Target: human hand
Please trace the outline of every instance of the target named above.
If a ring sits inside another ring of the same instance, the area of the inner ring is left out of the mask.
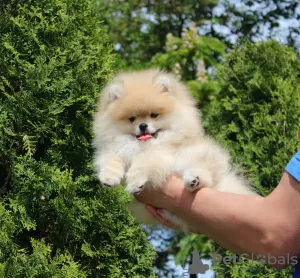
[[[166,209],[172,212],[183,217],[188,213],[184,210],[187,208],[188,209],[190,205],[189,203],[194,199],[195,192],[190,192],[185,188],[183,180],[177,176],[172,176],[168,178],[165,184],[158,188],[146,188],[141,192],[134,195],[139,202],[144,203],[146,208],[151,215],[158,221],[164,225],[172,229],[179,230],[181,229],[165,218],[164,219],[163,209]],[[192,227],[190,227],[190,231],[194,231]]]
[[[177,176],[170,176],[166,182],[161,187],[155,188],[151,188],[145,187],[143,191],[136,194],[135,193],[135,197],[138,201],[147,205],[150,205],[155,208],[162,209],[166,209],[170,211],[175,213],[176,209],[180,204],[182,195],[184,190],[185,190],[183,180]]]
[[[162,209],[158,209],[150,205],[145,205],[145,206],[147,210],[153,217],[155,219],[162,224],[167,227],[174,230],[180,230],[180,227],[177,226],[165,218],[164,217],[162,211],[163,211]]]

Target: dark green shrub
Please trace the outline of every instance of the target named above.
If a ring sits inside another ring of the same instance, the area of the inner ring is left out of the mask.
[[[300,61],[297,53],[293,49],[273,41],[268,41],[262,43],[252,44],[248,43],[231,51],[219,69],[218,75],[222,89],[208,114],[205,122],[208,132],[229,148],[235,160],[247,170],[262,194],[266,194],[277,185],[287,163],[300,146],[300,81]]]
[[[99,27],[101,20],[97,11],[90,1],[82,0],[31,0],[27,1],[6,1],[0,4],[0,147],[0,277],[152,277],[152,263],[153,251],[145,236],[128,212],[126,206],[128,201],[121,189],[111,190],[101,189],[96,181],[91,164],[92,155],[91,140],[91,119],[100,89],[111,75],[113,58],[107,36]]]
[[[227,147],[233,156],[235,163],[243,166],[261,194],[266,195],[277,185],[287,163],[299,147],[300,121],[300,63],[298,55],[293,49],[273,41],[252,44],[248,43],[231,51],[219,69],[218,75],[221,85],[221,91],[209,111],[204,117],[207,131],[221,143]],[[241,265],[219,265],[216,270],[219,277],[290,277],[290,270],[274,271],[263,265],[250,263]]]

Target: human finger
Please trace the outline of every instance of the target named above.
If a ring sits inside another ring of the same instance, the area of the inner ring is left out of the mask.
[[[150,205],[146,205],[146,208],[151,215],[158,221],[162,224],[166,226],[171,229],[177,230],[181,229],[179,227],[175,225],[170,221],[163,217],[162,213],[159,211],[162,211]]]

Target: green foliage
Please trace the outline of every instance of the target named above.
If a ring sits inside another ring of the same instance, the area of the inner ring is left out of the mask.
[[[219,70],[218,74],[222,89],[206,118],[206,128],[216,138],[227,146],[238,163],[247,169],[250,176],[255,182],[261,193],[266,194],[278,184],[281,175],[286,164],[299,147],[300,117],[300,62],[297,53],[292,49],[273,41],[254,44],[247,43],[240,48],[234,49],[226,58]]]
[[[179,250],[175,257],[175,260],[176,264],[181,264],[179,265],[185,266],[187,258],[189,258],[193,250],[198,250],[201,258],[205,258],[206,257],[211,258],[207,255],[211,255],[213,253],[214,247],[211,240],[207,240],[209,239],[204,235],[200,235],[189,233],[191,234],[187,235],[180,240],[179,245]]]
[[[110,38],[117,46],[116,51],[118,59],[117,64],[117,68],[123,68],[138,69],[147,67],[153,56],[160,52],[163,52],[166,42],[166,35],[169,33],[177,37],[181,37],[183,28],[189,25],[193,21],[199,26],[212,18],[212,12],[217,3],[217,0],[195,0],[183,2],[179,0],[167,1],[158,1],[152,0],[144,1],[134,0],[130,1],[116,0],[94,0],[99,6],[101,10],[101,14],[105,20],[104,22],[107,27]]]
[[[292,49],[273,41],[253,44],[247,43],[231,51],[219,68],[218,75],[222,88],[217,98],[212,104],[211,108],[205,117],[205,125],[208,132],[213,136],[232,153],[235,163],[244,167],[260,193],[266,195],[277,185],[287,163],[299,147],[300,117],[300,61],[296,52]],[[215,267],[219,277],[248,277],[252,275],[256,277],[291,277],[291,268],[286,270],[278,271],[273,270],[266,266],[248,261],[248,263],[238,264],[220,264]]]
[[[23,249],[16,250],[16,248],[11,251],[11,255],[4,263],[0,263],[0,276],[3,277],[59,277],[63,278],[67,277],[69,278],[74,277],[86,277],[86,273],[79,269],[79,265],[74,262],[70,254],[66,252],[65,254],[58,254],[53,257],[51,254],[52,249],[50,245],[45,244],[44,240],[41,241],[37,240],[31,239],[32,250],[30,255]],[[13,244],[10,241],[9,244]]]
[[[99,27],[101,22],[96,9],[88,0],[59,0],[17,1],[1,4],[0,29],[0,131],[0,273],[1,277],[152,277],[153,251],[145,235],[128,212],[127,208],[128,198],[121,189],[111,190],[102,189],[96,180],[91,163],[93,150],[91,146],[91,121],[100,89],[112,74],[113,57],[106,33]]]
[[[216,262],[212,269],[217,273],[218,277],[225,278],[229,277],[236,278],[255,277],[260,278],[258,277],[287,278],[291,278],[291,274],[292,266],[282,270],[277,270],[254,260],[249,260],[245,258],[235,255],[228,251],[218,253],[223,253],[223,259],[225,255],[226,256],[232,259],[229,263],[223,264],[225,263]]]
[[[165,47],[166,51],[155,55],[151,61],[151,66],[165,69],[171,71],[187,84],[192,94],[198,100],[199,106],[202,110],[205,110],[207,105],[214,99],[220,88],[219,84],[215,79],[212,73],[215,67],[219,62],[221,58],[225,53],[226,45],[216,38],[200,35],[195,23],[192,23],[190,27],[183,29],[183,33],[181,37],[175,37],[170,32],[167,36],[167,41]],[[210,70],[210,75],[207,71]]]
[[[167,40],[166,35],[169,33],[178,38],[182,38],[183,34],[182,29],[190,26],[193,21],[202,35],[218,39],[230,47],[241,38],[247,38],[251,41],[261,40],[276,35],[283,41],[287,41],[289,45],[299,47],[299,29],[296,25],[299,6],[299,0],[257,0],[253,1],[245,0],[236,1],[232,0],[218,1],[219,0],[161,1],[151,0],[145,1],[133,0],[129,1],[117,0],[93,0],[99,6],[101,15],[104,20],[103,24],[108,30],[110,40],[116,44],[117,61],[116,65],[118,69],[136,69],[147,68],[152,57],[159,53],[165,53]],[[282,23],[285,18],[286,22]]]

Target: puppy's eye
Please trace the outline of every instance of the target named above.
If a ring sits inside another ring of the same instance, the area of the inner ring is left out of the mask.
[[[135,116],[131,116],[129,119],[130,122],[134,122],[136,119],[136,117]]]
[[[151,113],[150,116],[151,118],[155,118],[159,116],[158,115],[157,113]]]

